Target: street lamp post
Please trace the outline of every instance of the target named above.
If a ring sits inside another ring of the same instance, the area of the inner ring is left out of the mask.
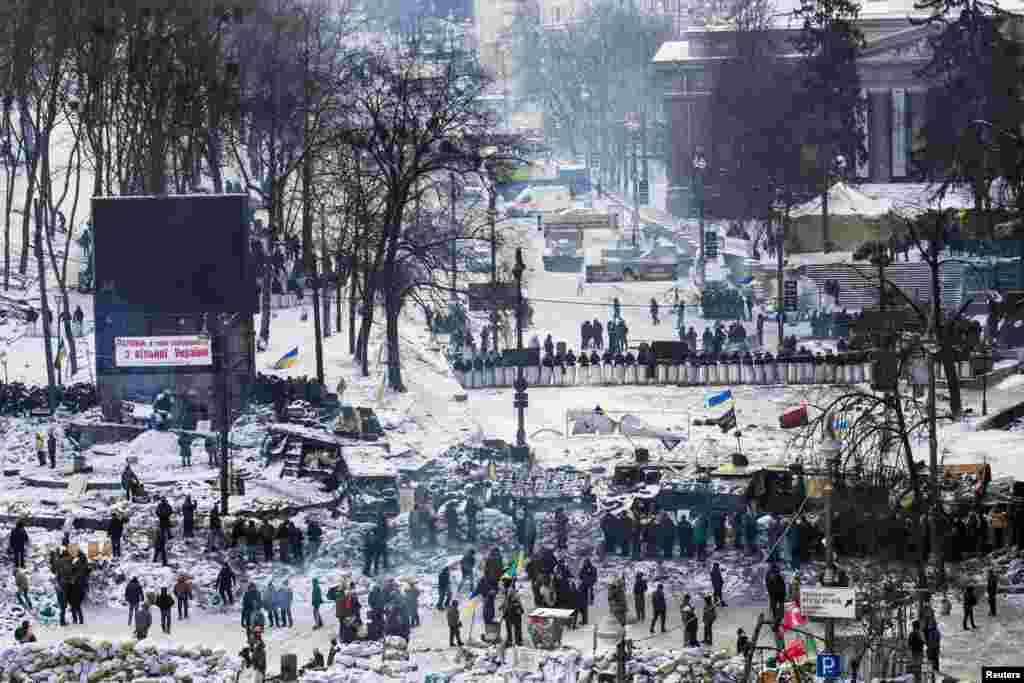
[[[833,499],[835,480],[837,474],[841,445],[830,433],[822,442],[820,446],[820,453],[827,463],[828,479],[825,488],[825,547],[826,553],[825,584],[829,586],[834,585],[837,579],[833,571],[833,565],[835,561],[833,533]],[[835,634],[834,623],[832,619],[827,619],[825,635],[826,647],[826,652],[832,652],[834,646]]]
[[[697,149],[693,158],[693,185],[694,195],[698,203],[699,233],[698,276],[702,284],[705,278],[705,224],[704,201],[704,177],[707,166],[707,162],[701,150]]]
[[[938,527],[940,514],[938,450],[937,433],[937,420],[935,363],[939,348],[937,341],[931,333],[923,342],[922,347],[928,367],[928,413],[929,435],[929,462],[931,507],[930,542],[931,550],[935,559],[936,573],[939,586],[944,585],[944,559],[940,543]]]
[[[527,384],[524,376],[523,351],[523,326],[524,304],[522,288],[522,279],[525,269],[521,248],[517,248],[513,274],[516,281],[517,292],[516,323],[517,354],[519,358],[517,364],[517,375],[515,383],[514,406],[517,412],[517,421],[516,444],[517,448],[526,448],[525,415],[525,410],[528,405]]]
[[[495,353],[498,349],[498,336],[497,331],[498,323],[497,300],[497,272],[496,261],[497,257],[496,242],[496,217],[497,211],[496,206],[497,192],[496,179],[493,164],[487,164],[488,178],[490,184],[488,216],[489,220],[491,249],[491,329]]]

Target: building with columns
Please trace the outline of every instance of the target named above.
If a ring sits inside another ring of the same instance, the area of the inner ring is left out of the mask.
[[[911,25],[910,18],[926,18],[926,14],[914,8],[914,0],[863,0],[859,23],[867,44],[859,61],[859,73],[867,102],[866,135],[867,160],[849,173],[864,183],[911,183],[920,179],[914,160],[915,140],[923,123],[928,87],[916,74],[931,58],[927,39],[932,27]],[[685,30],[680,40],[665,43],[653,59],[653,74],[662,96],[662,118],[667,122],[671,142],[667,162],[668,189],[665,209],[677,216],[692,215],[692,161],[697,150],[714,150],[714,141],[710,139],[707,106],[712,88],[711,77],[715,63],[730,58],[735,35],[731,26],[720,24]],[[798,33],[800,25],[793,13],[798,5],[794,0],[777,0],[774,21],[778,49],[782,55],[792,50],[788,39]],[[728,199],[729,192],[719,192],[718,212],[712,196],[708,196],[707,207],[710,214],[728,217],[728,207],[737,205]],[[1008,11],[1023,12],[1024,4],[1019,0],[999,4]]]

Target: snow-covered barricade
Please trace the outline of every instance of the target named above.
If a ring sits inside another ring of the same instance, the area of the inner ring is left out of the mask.
[[[573,648],[563,648],[552,651],[524,650],[514,653],[510,650],[495,646],[482,653],[477,653],[472,650],[462,650],[450,667],[445,670],[428,673],[426,680],[435,683],[482,683],[496,679],[521,683],[596,683],[599,673],[614,673],[616,666],[613,650],[607,650],[594,655],[585,655]],[[650,683],[680,683],[685,680],[709,680],[716,681],[735,680],[743,674],[743,657],[729,655],[723,651],[708,653],[695,648],[681,651],[652,649],[636,651],[627,664],[626,673],[636,681],[644,680]]]
[[[104,681],[131,681],[135,683],[151,683],[173,681],[180,683],[226,683],[235,679],[242,666],[241,660],[223,650],[181,645],[170,647],[132,640],[111,641],[83,638],[69,638],[63,641],[47,645],[35,643],[10,647],[0,651],[0,678],[14,682],[44,680],[59,683],[74,681],[97,683]]]
[[[408,644],[403,638],[390,636],[381,642],[355,643],[341,646],[336,655],[333,665],[325,670],[307,671],[300,680],[304,683],[363,683],[367,681],[378,683],[409,680],[416,677],[417,665],[409,661]]]

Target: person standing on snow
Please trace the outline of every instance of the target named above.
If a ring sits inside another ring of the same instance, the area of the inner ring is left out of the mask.
[[[685,594],[680,605],[680,610],[685,634],[684,641],[685,647],[699,647],[697,636],[698,628],[698,619],[692,604],[691,603],[691,595]]]
[[[42,432],[37,432],[35,438],[37,458],[40,467],[45,467],[47,459],[46,454],[46,444]]]
[[[124,598],[128,605],[128,622],[130,626],[136,617],[140,606],[144,599],[144,593],[140,583],[137,577],[133,577],[128,583],[125,589]]]
[[[771,614],[774,623],[781,623],[783,616],[784,605],[786,596],[786,589],[785,582],[776,564],[772,566],[765,578],[767,592],[769,597]]]
[[[459,605],[457,600],[453,600],[448,608],[446,612],[447,622],[449,629],[449,647],[463,647],[460,633],[461,625],[461,621],[458,609]]]
[[[184,575],[180,575],[174,587],[173,591],[176,598],[179,621],[185,620],[189,618],[189,603],[192,597],[192,583],[190,579]]]
[[[186,495],[181,507],[183,523],[183,534],[185,538],[190,538],[193,536],[195,521],[195,512],[197,508],[196,504],[192,499],[190,495]]]
[[[270,627],[277,627],[282,625],[279,620],[278,603],[278,592],[276,586],[272,580],[271,580],[264,590],[262,597],[262,603],[264,608],[268,613],[268,619]]]
[[[438,591],[439,597],[436,609],[440,610],[444,609],[448,606],[451,596],[451,583],[450,568],[446,566],[439,572],[438,579]]]
[[[997,615],[996,608],[996,603],[998,591],[998,581],[994,569],[989,568],[987,575],[986,590],[989,607],[989,616],[994,617]]]
[[[236,578],[234,572],[226,562],[222,567],[219,573],[216,581],[218,593],[224,606],[233,605],[234,601],[233,596],[233,589],[236,582]]]
[[[638,572],[636,576],[633,588],[634,600],[634,604],[638,620],[643,623],[646,619],[646,602],[647,583],[642,572]]]
[[[314,622],[314,631],[323,627],[323,621],[321,616],[319,610],[324,601],[321,587],[319,582],[319,578],[313,578],[312,583],[312,593],[311,600],[313,608]]]
[[[585,593],[588,603],[593,606],[595,597],[594,588],[597,582],[597,570],[588,557],[585,560],[580,570],[579,579],[581,587]]]
[[[710,646],[713,644],[712,632],[714,623],[716,619],[716,609],[712,600],[712,596],[706,594],[702,618],[704,629],[704,644]]]
[[[262,597],[254,582],[249,584],[242,598],[241,621],[242,628],[250,628],[254,614],[262,610]]]
[[[24,521],[19,520],[14,528],[11,532],[9,539],[9,546],[13,557],[13,561],[16,568],[24,568],[26,556],[26,548],[29,542],[29,538],[26,530]]]
[[[14,574],[16,589],[16,599],[19,605],[30,611],[33,609],[29,593],[29,579],[24,569],[15,567]]]
[[[666,625],[665,625],[667,610],[667,601],[664,593],[663,584],[658,584],[655,591],[652,596],[652,604],[653,618],[651,624],[650,631],[653,635],[655,631],[655,626],[660,618],[661,624],[661,632],[666,633]]]
[[[162,587],[161,592],[156,601],[156,606],[160,609],[161,615],[161,627],[164,633],[170,635],[171,631],[171,611],[175,604],[175,601],[169,593],[167,587]]]
[[[167,543],[169,534],[169,530],[162,527],[158,527],[155,534],[154,545],[154,552],[153,561],[154,563],[161,559],[163,566],[168,566],[167,555]]]
[[[474,498],[471,496],[467,498],[465,506],[467,537],[468,542],[475,543],[477,536],[477,520],[478,508]]]
[[[135,614],[135,626],[134,630],[136,640],[142,640],[146,639],[153,622],[153,618],[149,602],[143,601]]]
[[[963,626],[964,630],[970,630],[968,627],[968,620],[972,629],[977,629],[974,619],[974,608],[977,603],[977,598],[975,592],[974,587],[969,585],[964,590],[962,599],[964,612],[963,621]]]
[[[292,615],[292,604],[295,600],[295,594],[286,579],[281,588],[277,593],[281,620],[281,626],[285,626],[292,629],[295,625],[295,619]]]
[[[724,580],[719,563],[715,562],[712,567],[710,574],[711,583],[713,588],[713,598],[716,604],[722,607],[727,607],[723,594]]]
[[[112,553],[114,558],[121,558],[121,543],[124,527],[124,521],[121,516],[115,513],[108,523],[107,529],[111,542]]]
[[[47,442],[47,446],[49,458],[50,468],[55,470],[56,462],[56,455],[58,443],[55,428],[51,427],[49,431]]]
[[[707,539],[708,527],[708,521],[706,516],[702,515],[698,519],[695,526],[693,536],[697,560],[703,562],[706,558]]]
[[[653,325],[659,325],[659,305],[656,299],[652,297],[650,301],[650,313]]]

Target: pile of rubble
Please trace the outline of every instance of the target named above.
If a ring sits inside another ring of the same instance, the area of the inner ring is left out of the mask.
[[[164,683],[170,681],[181,683],[226,683],[235,681],[243,663],[239,658],[228,655],[225,651],[196,646],[179,646],[169,647],[131,640],[111,642],[85,638],[69,638],[61,642],[45,645],[35,643],[10,647],[0,651],[0,671],[6,672],[9,681],[86,681],[93,683],[108,681],[131,681],[135,683]]]
[[[333,665],[325,670],[310,670],[305,672],[300,680],[304,683],[381,683],[416,679],[417,665],[409,661],[408,643],[405,639],[390,635],[381,642],[357,643],[341,646],[336,655]]]
[[[584,655],[574,648],[563,648],[551,651],[522,651],[514,653],[498,645],[483,652],[462,648],[448,669],[427,674],[427,683],[481,683],[498,680],[520,683],[596,683],[601,673],[615,674],[617,664],[614,658],[614,649],[601,652],[595,656]],[[742,657],[730,655],[723,651],[709,652],[696,648],[682,650],[644,650],[635,652],[626,665],[626,678],[643,683],[680,683],[687,680],[736,680],[742,676],[744,662]]]

